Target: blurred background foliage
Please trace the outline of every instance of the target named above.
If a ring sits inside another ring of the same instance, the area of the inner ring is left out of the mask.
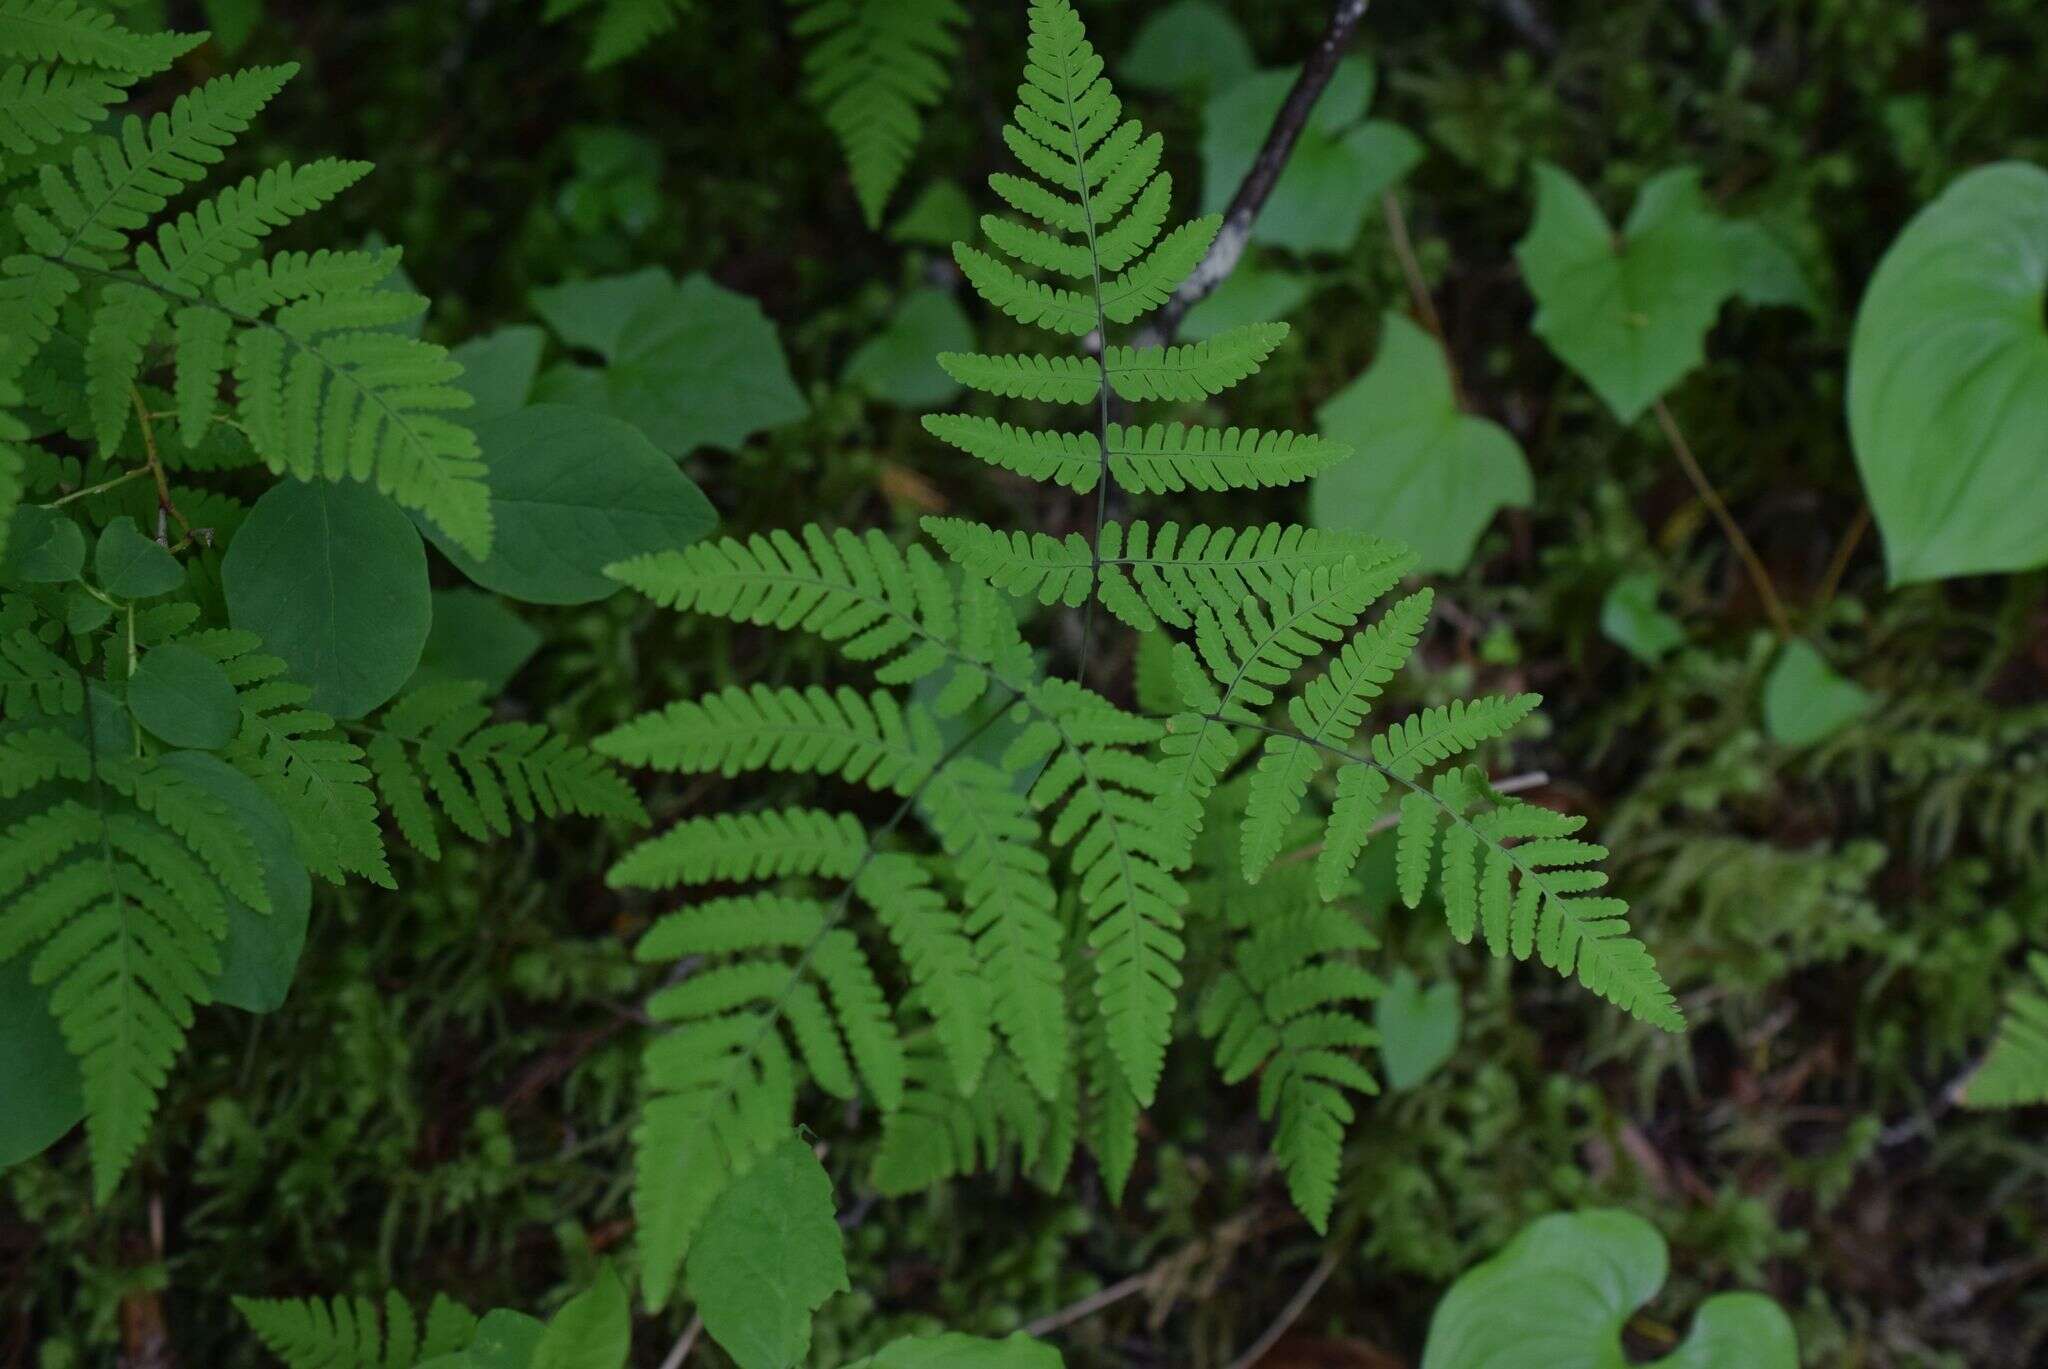
[[[2048,8],[2032,0],[1376,0],[1361,32],[1371,118],[1405,131],[1414,155],[1386,206],[1256,247],[1239,280],[1292,298],[1297,337],[1242,394],[1235,422],[1307,426],[1376,356],[1385,311],[1411,308],[1392,225],[1411,238],[1469,410],[1505,428],[1528,456],[1533,497],[1490,521],[1463,569],[1435,578],[1446,621],[1426,643],[1415,703],[1477,690],[1540,689],[1552,729],[1518,745],[1515,764],[1551,776],[1542,801],[1590,814],[1694,1029],[1666,1040],[1553,980],[1450,944],[1431,910],[1384,909],[1389,960],[1460,1008],[1455,1051],[1376,1103],[1355,1132],[1333,1229],[1350,1248],[1271,1365],[1410,1365],[1441,1288],[1539,1213],[1594,1204],[1628,1207],[1671,1239],[1675,1276],[1631,1335],[1654,1352],[1707,1290],[1758,1286],[1787,1305],[1810,1365],[1968,1366],[2035,1364],[2048,1340],[2048,1134],[2038,1113],[1972,1114],[1954,1105],[2028,945],[2048,944],[2048,601],[2041,572],[1887,589],[1843,423],[1844,355],[1859,293],[1901,225],[1957,173],[1992,159],[2048,160]],[[134,1176],[109,1208],[92,1209],[82,1147],[67,1145],[0,1178],[0,1365],[255,1365],[228,1297],[406,1289],[545,1311],[631,1235],[625,1196],[637,1003],[649,984],[624,949],[655,906],[605,890],[606,838],[570,825],[410,864],[398,894],[326,894],[290,1004],[272,1017],[204,1016]],[[864,228],[835,147],[797,89],[801,53],[778,4],[697,5],[640,57],[586,73],[575,25],[542,25],[537,0],[392,5],[223,0],[160,6],[170,24],[220,30],[164,87],[253,61],[306,65],[238,155],[257,165],[324,152],[375,159],[379,171],[324,218],[323,243],[378,236],[401,244],[443,342],[532,319],[531,290],[650,265],[712,279],[759,302],[779,332],[808,414],[745,445],[685,460],[734,533],[805,518],[900,529],[935,508],[994,511],[1033,494],[949,456],[917,428],[925,337],[955,328],[946,241],[980,205],[1023,36],[1022,5],[975,5],[960,64],[881,232]],[[829,1304],[818,1327],[819,1361],[927,1326],[1002,1334],[1148,1268],[1145,1289],[1059,1329],[1071,1365],[1221,1365],[1271,1321],[1321,1257],[1264,1165],[1250,1088],[1221,1097],[1189,1049],[1171,1064],[1128,1201],[1112,1208],[1085,1165],[1051,1198],[1006,1173],[887,1203],[859,1191],[873,1132],[824,1118],[860,1293]],[[1534,161],[1564,166],[1618,219],[1644,181],[1673,166],[1697,166],[1714,205],[1768,226],[1811,285],[1811,311],[1732,305],[1668,403],[1801,625],[1869,705],[1816,744],[1778,742],[1762,721],[1771,625],[1651,419],[1624,426],[1539,341],[1512,250],[1529,225]],[[588,736],[664,699],[732,683],[812,678],[827,665],[749,631],[677,619],[624,600],[523,614],[542,640],[509,687],[512,707]],[[1081,0],[1100,48],[1134,57],[1126,98],[1165,135],[1183,206],[1202,196],[1208,89],[1299,60],[1326,19],[1319,0],[1173,6],[1224,11],[1243,40],[1142,54],[1152,0]],[[1003,519],[1064,533],[1077,513],[1051,504]],[[683,1326],[676,1310],[639,1338],[651,1365]],[[650,792],[658,817],[689,811],[709,789]],[[1300,517],[1298,494],[1257,513]]]

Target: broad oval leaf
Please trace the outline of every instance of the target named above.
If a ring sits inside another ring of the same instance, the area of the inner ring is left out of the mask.
[[[594,1284],[571,1300],[549,1322],[531,1356],[529,1369],[621,1369],[631,1349],[631,1317],[625,1288],[609,1264],[601,1268]]]
[[[1311,523],[1321,529],[1374,534],[1402,541],[1415,552],[1417,572],[1455,572],[1465,567],[1479,536],[1501,506],[1527,506],[1534,494],[1527,463],[1515,439],[1497,424],[1459,412],[1443,350],[1434,338],[1402,315],[1389,313],[1385,318],[1379,352],[1367,372],[1317,410],[1320,432],[1353,448],[1353,456],[1314,477],[1310,495]]]
[[[846,1369],[1062,1369],[1063,1360],[1056,1348],[1018,1333],[1002,1340],[983,1339],[956,1332],[927,1336],[907,1337],[890,1343],[874,1355],[855,1362]]]
[[[1117,70],[1120,77],[1131,85],[1148,90],[1201,93],[1221,89],[1251,74],[1256,64],[1249,44],[1233,17],[1213,0],[1179,0],[1151,14],[1137,33]]]
[[[1622,576],[1611,585],[1602,602],[1600,621],[1602,634],[1646,664],[1652,665],[1687,642],[1685,629],[1677,619],[1658,606],[1660,584],[1657,576],[1646,571]]]
[[[603,367],[558,366],[541,376],[534,398],[597,408],[639,426],[659,448],[677,457],[703,445],[735,449],[756,432],[793,421],[807,412],[772,324],[754,300],[719,286],[700,273],[678,284],[657,268],[628,275],[568,284],[533,292],[533,305],[570,346],[599,353]]]
[[[681,549],[715,528],[717,514],[702,492],[633,425],[617,418],[562,405],[542,404],[485,421],[476,430],[486,461],[495,533],[491,557],[479,562],[430,523],[421,524],[439,548],[474,582],[502,594],[532,603],[581,604],[609,597],[621,587],[601,573],[605,566],[646,553]]]
[[[877,398],[908,407],[929,408],[946,403],[959,393],[961,386],[946,375],[936,360],[938,353],[971,351],[975,338],[973,326],[950,291],[923,288],[903,299],[884,330],[859,347],[847,361],[842,378]]]
[[[255,505],[223,558],[221,573],[231,624],[261,636],[264,650],[283,659],[292,675],[313,689],[312,707],[339,719],[359,718],[392,697],[415,671],[430,628],[431,600],[424,547],[409,517],[369,487],[354,483],[284,481],[271,489]]]
[[[793,1134],[775,1146],[716,1200],[691,1248],[686,1268],[686,1284],[709,1333],[742,1369],[787,1369],[805,1359],[810,1343],[812,1314],[834,1293],[848,1289],[843,1233],[835,1217],[830,1179],[807,1144]]]
[[[2048,330],[2042,309],[2048,289],[2048,169],[2007,161],[1960,177],[1912,220],[1884,256],[1863,300],[1852,339],[1847,402],[1852,443],[1885,548],[1889,579],[1894,585],[1968,574],[2021,570],[2048,563],[2048,524],[2040,492],[2048,478]]]
[[[224,802],[255,845],[271,907],[268,913],[259,913],[231,894],[227,895],[227,933],[219,948],[220,970],[212,985],[215,1001],[256,1013],[274,1012],[285,1003],[305,943],[311,899],[311,880],[305,865],[297,856],[288,819],[274,801],[246,775],[207,751],[182,751],[165,756],[161,764]]]
[[[85,564],[86,544],[83,532],[73,520],[60,512],[37,505],[21,504],[13,510],[5,542],[5,557],[0,559],[0,584],[39,583],[65,583],[78,579]]]
[[[466,586],[433,592],[432,626],[419,665],[404,693],[428,684],[474,681],[483,685],[486,696],[500,693],[543,643],[541,634],[493,595]]]
[[[474,405],[460,415],[462,421],[473,428],[484,421],[517,411],[527,403],[538,373],[546,339],[543,330],[533,325],[513,325],[467,341],[451,351],[450,357],[464,368],[456,383],[473,397]]]
[[[1596,1210],[1575,1214],[1553,1214],[1531,1223],[1501,1252],[1464,1273],[1439,1304],[1432,1320],[1421,1369],[1625,1369],[1630,1363],[1620,1342],[1623,1325],[1663,1284],[1669,1263],[1664,1240],[1646,1221],[1620,1210]],[[1723,1293],[1704,1302],[1677,1351],[1649,1369],[1798,1369],[1796,1338],[1787,1316],[1770,1299],[1755,1293]]]
[[[190,647],[173,643],[148,650],[127,682],[127,699],[130,710],[146,730],[172,745],[210,751],[224,746],[234,737],[240,717],[233,685],[225,669],[214,659]]]
[[[1457,983],[1443,980],[1425,989],[1411,970],[1403,967],[1390,978],[1384,991],[1374,1002],[1374,1026],[1380,1037],[1378,1049],[1388,1087],[1398,1091],[1413,1088],[1434,1073],[1453,1054],[1461,1031],[1462,1009]]]

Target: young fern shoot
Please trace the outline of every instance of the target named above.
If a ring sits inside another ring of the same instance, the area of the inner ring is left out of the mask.
[[[1255,323],[1185,347],[1115,345],[1109,335],[1163,305],[1208,249],[1214,217],[1167,229],[1172,187],[1161,146],[1123,111],[1069,0],[1033,0],[1026,71],[1005,141],[1026,174],[998,173],[990,186],[1016,215],[983,218],[987,248],[959,245],[954,256],[975,292],[1015,321],[1095,344],[1082,354],[945,354],[940,363],[962,384],[996,398],[1089,406],[1089,428],[1043,432],[978,412],[929,417],[931,435],[987,464],[1096,499],[1097,527],[1061,538],[934,516],[922,527],[962,575],[952,577],[923,546],[811,526],[638,558],[611,573],[664,606],[821,638],[880,687],[730,689],[649,714],[600,740],[599,750],[625,762],[698,775],[799,774],[898,798],[879,827],[831,806],[760,809],[689,819],[637,847],[611,873],[622,887],[758,884],[760,891],[694,903],[655,924],[638,954],[684,973],[649,1006],[666,1028],[647,1048],[636,1199],[649,1297],[666,1299],[698,1225],[720,1192],[793,1125],[805,1082],[878,1109],[885,1140],[874,1183],[899,1193],[1010,1154],[1055,1183],[1077,1142],[1093,1151],[1114,1193],[1131,1171],[1139,1112],[1154,1101],[1194,974],[1225,1079],[1260,1077],[1282,1167],[1301,1208],[1320,1228],[1333,1200],[1350,1095],[1373,1090],[1362,1055],[1376,1040],[1360,1007],[1378,987],[1356,960],[1374,944],[1343,901],[1357,856],[1390,798],[1401,796],[1397,842],[1403,895],[1439,891],[1455,936],[1552,967],[1650,1022],[1678,1027],[1676,1003],[1592,866],[1602,855],[1568,818],[1495,793],[1472,761],[1531,712],[1535,696],[1488,697],[1430,709],[1361,738],[1370,705],[1418,645],[1431,601],[1425,590],[1364,621],[1412,563],[1394,543],[1285,525],[1240,528],[1101,518],[1110,482],[1134,496],[1274,487],[1302,480],[1349,454],[1342,444],[1291,432],[1111,421],[1111,404],[1210,400],[1253,374],[1287,336],[1284,325]],[[1003,594],[1110,615],[1136,632],[1170,632],[1178,709],[1135,713],[1081,681],[1043,675]],[[1246,893],[1288,844],[1325,833],[1321,862]],[[1309,807],[1326,759],[1340,766],[1327,816]],[[1225,949],[1220,970],[1186,950],[1195,931]],[[913,812],[945,858],[935,862],[902,829]],[[1214,810],[1229,815],[1231,841],[1205,832]]]

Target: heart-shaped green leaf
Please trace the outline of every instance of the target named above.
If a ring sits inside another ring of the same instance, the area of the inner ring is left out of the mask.
[[[1603,600],[1600,621],[1602,634],[1647,664],[1654,664],[1686,642],[1686,636],[1682,623],[1658,607],[1659,581],[1653,573],[1641,572],[1623,576],[1612,584]]]
[[[1763,711],[1766,730],[1773,740],[1791,746],[1807,746],[1826,739],[1876,706],[1877,697],[1833,670],[1809,642],[1794,639],[1783,646],[1764,683]]]
[[[1379,1052],[1387,1083],[1394,1090],[1411,1089],[1434,1073],[1452,1055],[1459,1037],[1463,1017],[1457,984],[1445,980],[1424,989],[1412,972],[1404,967],[1396,972],[1374,1004],[1374,1025],[1380,1037]]]
[[[1404,316],[1386,315],[1379,353],[1366,373],[1317,410],[1320,432],[1353,448],[1353,456],[1315,478],[1310,493],[1311,522],[1320,529],[1370,533],[1402,541],[1416,553],[1419,573],[1463,570],[1482,531],[1500,507],[1526,505],[1534,494],[1531,477],[1518,443],[1497,424],[1462,413],[1457,407],[1443,350],[1437,341]]]
[[[1231,15],[1212,0],[1179,0],[1149,14],[1118,67],[1118,75],[1131,86],[1154,91],[1202,93],[1225,88],[1251,74],[1255,60],[1245,36]]]
[[[845,367],[842,378],[877,398],[908,407],[929,408],[944,404],[958,394],[961,387],[943,372],[936,359],[938,353],[969,351],[974,347],[974,329],[952,293],[932,288],[913,292],[899,306],[884,330],[856,350]]]
[[[1461,1275],[1438,1306],[1432,1321],[1421,1369],[1628,1369],[1620,1335],[1626,1322],[1663,1284],[1669,1262],[1663,1237],[1644,1220],[1616,1209],[1553,1215],[1532,1222],[1504,1250]],[[1798,1369],[1795,1332],[1783,1311],[1767,1298],[1753,1293],[1723,1293],[1705,1301],[1679,1349],[1649,1369]]]
[[[1853,447],[1883,539],[1890,581],[1899,584],[1976,573],[2010,571],[2048,564],[2048,522],[2041,492],[2048,479],[2048,325],[2044,325],[2044,297],[2048,297],[2048,169],[2008,161],[1961,176],[1910,222],[1880,263],[1859,312],[1850,353],[1848,411]]]
[[[0,559],[0,585],[23,583],[38,584],[65,583],[78,579],[84,567],[86,552],[85,535],[74,521],[60,512],[37,505],[23,504],[13,510],[6,541],[6,555]]]

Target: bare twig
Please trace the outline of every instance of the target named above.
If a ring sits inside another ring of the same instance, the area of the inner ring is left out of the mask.
[[[1327,27],[1283,103],[1251,167],[1225,211],[1222,226],[1203,261],[1160,310],[1147,338],[1156,343],[1171,342],[1188,310],[1214,290],[1232,272],[1246,248],[1254,221],[1275,187],[1318,99],[1334,73],[1371,0],[1337,0]]]
[[[1702,500],[1720,525],[1745,569],[1778,635],[1785,640],[1794,636],[1791,622],[1767,569],[1751,543],[1698,463],[1667,405],[1660,399],[1654,403],[1654,413],[1681,466]]]
[[[1851,526],[1833,556],[1807,612],[1809,620],[1818,620],[1835,597],[1855,552],[1871,523],[1871,508],[1867,502],[1860,507]]]
[[[702,1333],[703,1325],[701,1316],[693,1316],[684,1332],[663,1362],[659,1369],[679,1369],[684,1364]]]
[[[1307,1280],[1263,1334],[1242,1354],[1232,1361],[1228,1369],[1252,1369],[1278,1342],[1299,1318],[1339,1264],[1347,1243],[1339,1243],[1332,1246]]]

